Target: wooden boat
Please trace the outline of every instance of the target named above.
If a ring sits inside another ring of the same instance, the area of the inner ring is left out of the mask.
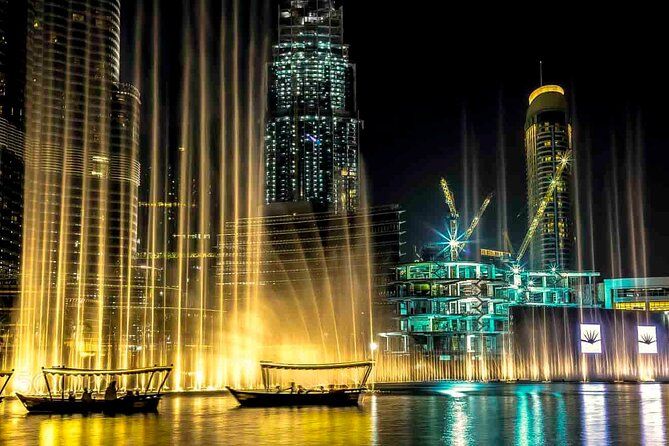
[[[87,402],[80,399],[70,401],[67,399],[44,397],[35,397],[27,396],[17,393],[18,398],[30,413],[41,414],[59,414],[92,413],[120,414],[147,413],[156,412],[161,396],[157,395],[141,395],[130,398],[124,396],[115,400],[93,399]]]
[[[0,402],[2,402],[3,398],[3,394],[5,389],[9,382],[12,376],[14,371],[10,371],[0,371],[0,380],[4,380],[1,385],[0,388]]]
[[[333,407],[354,406],[358,405],[360,396],[366,389],[365,385],[371,373],[374,363],[373,361],[323,364],[286,364],[267,362],[260,362],[261,367],[264,390],[244,391],[226,387],[242,407],[290,407],[313,406],[326,406]],[[352,388],[331,386],[327,388],[309,389],[295,388],[294,384],[288,389],[271,390],[269,376],[270,370],[323,370],[356,369],[365,369],[362,379],[358,385]]]
[[[162,396],[161,392],[173,366],[121,370],[94,370],[59,367],[42,369],[49,395],[25,395],[18,393],[16,395],[30,413],[41,414],[83,414],[88,413],[127,414],[156,412]],[[84,377],[95,378],[104,377],[138,376],[136,375],[151,375],[142,393],[130,393],[118,398],[114,391],[111,398],[79,398],[71,397],[65,393],[65,377]],[[53,396],[49,377],[61,378],[61,390],[60,395]],[[155,391],[149,391],[154,376],[163,374],[162,379]]]

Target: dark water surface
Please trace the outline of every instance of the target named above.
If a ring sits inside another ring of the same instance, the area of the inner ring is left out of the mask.
[[[100,416],[28,416],[18,401],[11,400],[0,403],[0,444],[25,445],[187,444],[191,445],[240,444],[257,445],[274,444],[297,445],[339,444],[344,445],[377,444],[397,446],[407,444],[517,444],[522,445],[545,444],[665,444],[669,411],[669,386],[657,384],[628,385],[588,384],[495,384],[450,383],[431,386],[428,394],[416,395],[398,394],[367,396],[360,408],[240,409],[229,396],[169,396],[161,403],[160,414],[110,417]]]

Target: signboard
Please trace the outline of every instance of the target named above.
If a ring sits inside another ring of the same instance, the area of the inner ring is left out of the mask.
[[[637,326],[638,338],[638,348],[640,354],[658,354],[657,339],[657,332],[655,326]]]
[[[580,336],[581,353],[586,354],[602,354],[602,345],[601,328],[599,324],[580,324]]]

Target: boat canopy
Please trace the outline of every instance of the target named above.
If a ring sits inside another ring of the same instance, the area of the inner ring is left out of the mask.
[[[363,377],[360,383],[360,387],[364,387],[372,371],[373,366],[376,365],[374,361],[370,360],[366,361],[349,362],[335,363],[309,364],[300,364],[278,363],[263,361],[260,362],[263,384],[266,390],[269,391],[270,387],[269,374],[271,370],[303,370],[308,371],[327,370],[357,369],[362,368],[366,369]]]
[[[152,367],[133,369],[103,370],[72,368],[62,367],[42,368],[42,372],[46,375],[71,376],[98,376],[135,375],[164,372],[171,372],[174,366],[163,366],[159,367]]]
[[[374,361],[364,361],[352,362],[334,363],[312,364],[298,364],[276,363],[265,361],[261,361],[260,364],[262,369],[273,369],[296,370],[324,370],[347,369],[373,367],[374,365]]]
[[[63,367],[41,368],[50,398],[53,399],[48,377],[49,375],[61,377],[61,397],[65,399],[65,377],[75,377],[86,376],[90,377],[107,376],[128,376],[149,374],[150,377],[146,385],[144,393],[147,394],[151,383],[155,374],[164,372],[165,374],[156,392],[160,394],[174,366],[158,366],[134,369],[101,370]]]

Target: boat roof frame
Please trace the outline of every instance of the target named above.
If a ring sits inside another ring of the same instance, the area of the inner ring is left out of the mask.
[[[308,364],[282,363],[278,363],[267,361],[261,361],[260,365],[262,369],[274,369],[297,370],[326,370],[345,369],[362,368],[376,365],[374,361],[369,360],[367,361],[346,362],[336,363]]]
[[[310,364],[278,363],[267,361],[261,361],[260,363],[263,383],[266,390],[269,391],[270,388],[269,375],[270,370],[339,370],[348,369],[367,368],[359,386],[364,387],[371,374],[375,361],[371,360],[361,361],[334,363]]]
[[[66,376],[123,376],[132,375],[151,374],[143,393],[147,395],[151,383],[155,374],[165,372],[165,374],[157,390],[159,396],[173,368],[173,364],[169,366],[158,366],[134,369],[102,370],[61,367],[56,367],[48,368],[42,367],[42,371],[50,399],[53,400],[53,396],[49,382],[48,375],[61,376],[61,398],[65,399],[65,388],[64,381]]]
[[[132,369],[103,370],[76,368],[60,367],[42,368],[42,373],[46,375],[69,376],[113,376],[117,375],[121,376],[128,375],[136,375],[152,373],[167,372],[171,372],[174,366],[170,365],[171,366],[160,366]]]

